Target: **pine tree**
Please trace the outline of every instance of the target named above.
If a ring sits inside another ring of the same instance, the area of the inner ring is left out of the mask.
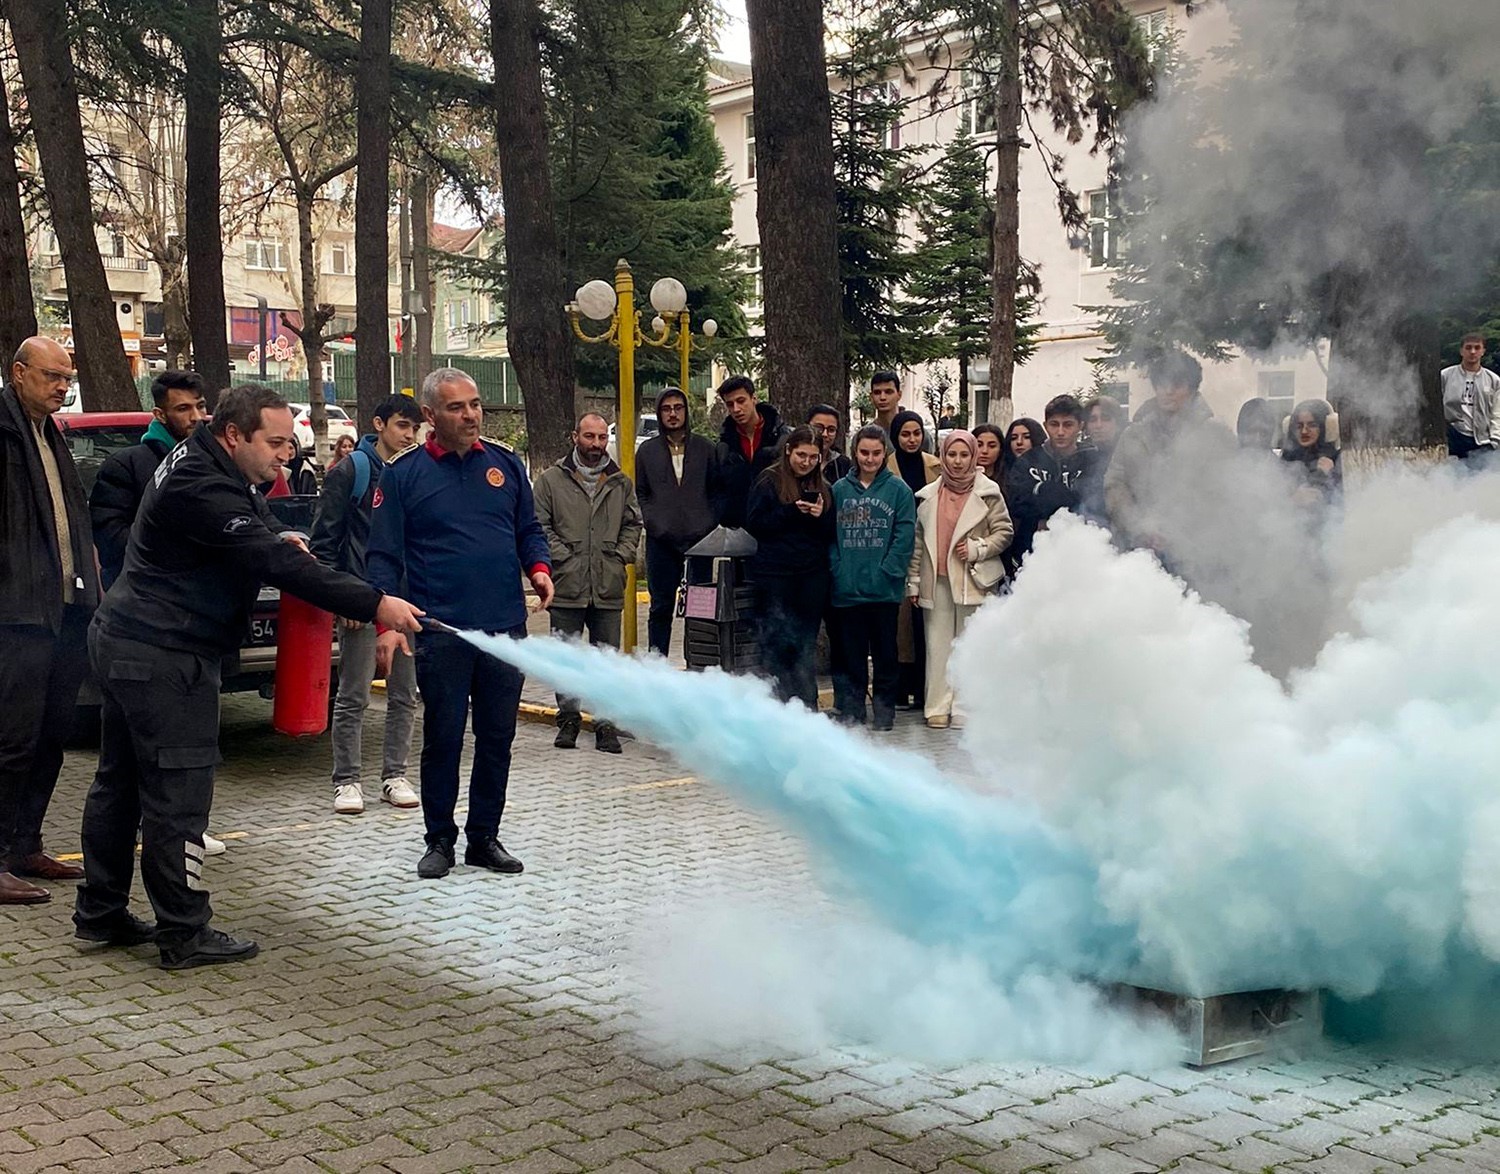
[[[1059,217],[1066,228],[1081,232],[1087,219],[1077,194],[1068,183],[1065,161],[1041,126],[1045,124],[1070,146],[1089,140],[1090,154],[1112,149],[1123,111],[1152,92],[1153,77],[1148,40],[1123,0],[917,0],[890,10],[892,35],[927,37],[929,59],[948,62],[961,84],[942,89],[959,100],[970,101],[995,134],[994,168],[989,187],[994,194],[990,327],[991,419],[1008,423],[1012,409],[1012,383],[1019,345],[1018,328],[1029,275],[1020,255],[1020,158],[1023,147],[1030,147],[1056,187]],[[1187,9],[1197,0],[1176,0]]]
[[[548,107],[562,266],[568,290],[596,278],[611,279],[618,258],[630,261],[645,325],[653,316],[646,296],[655,279],[672,276],[684,283],[695,327],[711,316],[727,337],[744,337],[742,303],[747,280],[741,253],[730,237],[733,190],[707,108],[708,33],[694,0],[642,0],[626,6],[599,0],[570,0],[550,42]],[[607,387],[615,382],[615,359],[607,348],[579,345],[579,378],[586,386]],[[677,381],[678,362],[674,352],[642,347],[636,354],[641,377]]]
[[[919,240],[907,293],[919,317],[928,323],[940,357],[958,360],[958,411],[964,421],[970,418],[969,366],[975,358],[989,354],[991,298],[991,234],[992,206],[985,189],[987,174],[985,159],[966,128],[961,128],[938,162],[918,208],[917,229]],[[1024,362],[1035,352],[1037,331],[1034,283],[1023,282],[1017,301],[1016,362]]]
[[[846,391],[857,375],[909,366],[935,356],[928,325],[915,315],[904,291],[912,271],[913,256],[903,240],[902,223],[918,206],[920,190],[913,163],[914,148],[900,143],[902,117],[910,101],[899,93],[899,57],[887,46],[873,42],[857,47],[835,65],[837,87],[832,100],[838,251]]]

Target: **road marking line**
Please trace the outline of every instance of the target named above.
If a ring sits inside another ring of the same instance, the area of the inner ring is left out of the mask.
[[[590,792],[596,795],[611,795],[678,787],[694,784],[698,781],[694,776],[625,785]]]

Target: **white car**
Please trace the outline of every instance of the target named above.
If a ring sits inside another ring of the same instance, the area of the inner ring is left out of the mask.
[[[341,436],[347,435],[357,444],[359,440],[357,427],[342,408],[331,404],[326,406],[327,420],[327,436],[330,446],[338,441]],[[314,436],[310,421],[310,405],[303,403],[289,403],[294,413],[294,434],[302,452],[310,455],[314,448]]]
[[[659,434],[660,429],[659,422],[654,413],[644,413],[641,417],[635,440],[635,446],[637,450],[646,441]],[[617,433],[617,427],[616,423],[609,423],[608,433],[607,451],[611,458],[618,460]]]

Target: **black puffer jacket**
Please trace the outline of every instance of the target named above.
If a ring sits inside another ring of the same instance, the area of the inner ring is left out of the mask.
[[[52,499],[29,421],[12,386],[0,390],[0,625],[35,625],[60,630],[63,612],[61,564],[52,512]],[[44,423],[44,437],[58,464],[69,527],[75,573],[80,585],[75,587],[75,604],[93,610],[100,598],[87,501],[72,456],[50,416]]]
[[[131,528],[146,490],[157,468],[174,445],[169,436],[163,439],[164,428],[154,423],[140,444],[114,452],[102,464],[89,498],[94,540],[99,556],[103,589],[108,590],[122,570]]]
[[[751,459],[746,460],[737,426],[731,417],[723,421],[718,449],[719,467],[722,507],[720,521],[726,527],[743,527],[745,523],[745,510],[751,487],[762,472],[776,463],[781,444],[791,430],[781,422],[778,411],[771,404],[760,403],[756,406],[762,422],[760,442]]]

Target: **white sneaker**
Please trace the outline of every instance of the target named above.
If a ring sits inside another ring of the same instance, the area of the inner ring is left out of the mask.
[[[398,776],[384,780],[381,795],[382,801],[398,808],[408,809],[420,807],[420,799],[406,778]]]
[[[227,850],[225,842],[212,836],[205,831],[202,836],[205,856],[216,856],[224,854]]]
[[[333,808],[336,814],[358,814],[364,811],[364,803],[361,786],[357,783],[341,784],[336,789]]]

